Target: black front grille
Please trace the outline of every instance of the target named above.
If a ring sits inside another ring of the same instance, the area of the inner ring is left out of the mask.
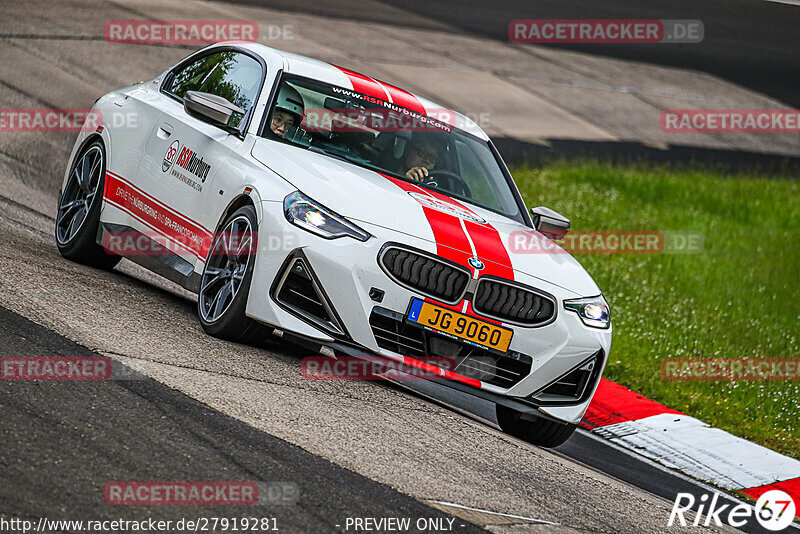
[[[504,388],[510,388],[529,374],[532,366],[532,360],[529,356],[511,351],[504,355],[498,354],[482,348],[464,344],[404,322],[403,315],[380,307],[375,307],[370,316],[369,322],[378,347],[425,362],[432,356],[438,359],[431,363],[441,364],[442,358],[451,364],[449,370],[462,375]]]
[[[480,279],[473,302],[473,308],[477,313],[504,321],[530,326],[542,325],[551,321],[555,315],[555,300],[533,290],[490,279]]]
[[[389,246],[382,251],[380,258],[380,263],[388,275],[399,284],[446,303],[456,303],[460,301],[470,279],[470,275],[466,268],[461,268],[441,260],[404,248]]]

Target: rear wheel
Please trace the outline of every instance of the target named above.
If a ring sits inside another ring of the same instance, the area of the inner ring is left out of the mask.
[[[268,336],[264,326],[247,317],[245,311],[255,263],[257,222],[255,209],[251,206],[243,206],[227,218],[221,226],[222,230],[216,233],[207,257],[198,298],[198,316],[203,329],[212,336],[242,343],[251,343]]]
[[[496,412],[498,423],[504,432],[536,445],[544,447],[555,447],[562,444],[568,440],[576,430],[577,425],[560,423],[539,417],[524,414],[501,405],[496,405]]]
[[[63,257],[72,261],[104,269],[112,269],[120,260],[122,256],[106,254],[102,246],[97,244],[97,237],[101,207],[101,199],[105,178],[106,164],[103,144],[98,139],[84,147],[75,159],[59,201],[55,229],[55,236],[58,249]]]

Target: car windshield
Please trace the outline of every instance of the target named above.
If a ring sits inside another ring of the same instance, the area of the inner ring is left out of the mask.
[[[488,142],[461,129],[452,112],[420,114],[398,105],[372,96],[319,81],[284,73],[263,133],[264,137],[298,146],[318,152],[431,189],[516,219],[520,219],[520,210],[504,173]]]

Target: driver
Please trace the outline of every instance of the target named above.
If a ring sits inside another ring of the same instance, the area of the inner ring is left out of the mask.
[[[280,89],[276,103],[273,110],[270,122],[270,128],[273,134],[281,138],[284,138],[290,126],[297,126],[301,123],[304,112],[304,102],[299,92],[288,84],[284,83]]]
[[[413,134],[411,139],[405,150],[405,156],[403,161],[404,173],[409,179],[419,182],[424,182],[427,178],[430,171],[434,170],[445,148],[445,141],[440,134],[428,132],[418,132]]]

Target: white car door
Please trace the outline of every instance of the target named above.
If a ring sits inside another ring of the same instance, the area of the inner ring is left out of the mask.
[[[103,222],[121,227],[132,227],[138,230],[144,225],[138,216],[134,216],[135,202],[134,194],[140,168],[145,143],[151,127],[162,113],[154,105],[153,98],[159,93],[155,83],[142,83],[119,91],[102,109],[104,135],[112,141],[107,143],[108,155],[105,198],[108,203],[116,209],[106,211],[102,216]]]
[[[231,151],[243,143],[243,132],[248,122],[265,76],[264,67],[262,62],[240,50],[214,48],[179,65],[167,76],[157,99],[160,113],[145,141],[138,182],[144,191],[165,205],[158,231],[166,234],[177,246],[173,251],[194,267],[198,261],[204,261],[219,214],[203,209],[209,196],[222,194],[215,185],[215,177]],[[191,90],[222,96],[246,112],[243,116],[235,113],[227,127],[212,124],[185,112],[182,100],[183,94]]]

